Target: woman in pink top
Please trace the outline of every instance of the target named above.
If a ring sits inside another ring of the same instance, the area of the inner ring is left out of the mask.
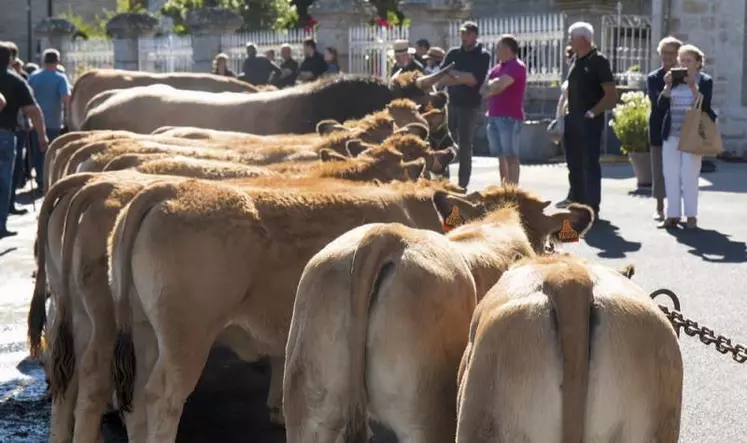
[[[483,95],[487,100],[487,134],[491,154],[499,158],[500,177],[502,181],[518,184],[519,176],[519,143],[521,128],[525,119],[524,110],[524,100],[527,72],[525,64],[517,57],[519,47],[516,38],[511,35],[504,35],[499,40],[497,47],[497,56],[500,62],[488,73],[488,80],[484,84],[482,90]]]

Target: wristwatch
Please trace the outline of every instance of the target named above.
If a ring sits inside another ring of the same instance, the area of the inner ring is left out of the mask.
[[[587,118],[594,118],[595,116],[595,114],[590,110],[589,110],[583,115]]]

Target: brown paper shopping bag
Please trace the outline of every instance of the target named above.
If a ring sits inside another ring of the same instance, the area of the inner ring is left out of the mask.
[[[680,137],[678,145],[678,150],[696,155],[705,156],[715,156],[719,154],[723,151],[723,144],[717,123],[712,120],[708,114],[702,111],[702,103],[703,97],[701,93],[696,98],[691,108],[686,111],[685,119],[680,132]]]

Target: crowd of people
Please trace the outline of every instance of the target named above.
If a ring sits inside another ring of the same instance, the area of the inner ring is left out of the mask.
[[[502,182],[518,184],[520,172],[520,135],[525,117],[524,104],[528,69],[519,57],[519,41],[510,34],[501,36],[496,46],[497,65],[490,67],[491,55],[479,40],[479,27],[469,20],[460,27],[461,45],[446,51],[421,38],[412,48],[407,40],[398,40],[393,44],[394,62],[389,77],[411,70],[429,74],[453,64],[453,68],[436,86],[449,94],[448,126],[458,148],[459,185],[466,189],[470,183],[474,137],[479,114],[484,106],[490,155],[499,158],[499,172]],[[706,57],[700,49],[668,36],[657,45],[662,66],[648,75],[646,90],[652,104],[649,126],[649,140],[653,169],[653,192],[656,202],[655,218],[663,229],[676,227],[681,220],[684,201],[685,227],[697,227],[698,185],[702,156],[680,151],[678,145],[685,114],[696,98],[701,97],[703,111],[715,122],[716,116],[711,106],[713,79],[701,71]],[[47,144],[60,134],[69,104],[71,87],[61,65],[59,52],[50,48],[43,53],[43,68],[30,63],[24,65],[13,42],[0,43],[0,238],[16,234],[7,230],[7,216],[26,212],[15,205],[16,189],[23,187],[34,169],[37,190],[42,190],[44,154]],[[605,113],[617,104],[618,96],[609,61],[594,45],[594,29],[589,23],[577,22],[568,28],[569,43],[566,54],[569,66],[567,78],[562,85],[558,107],[563,149],[567,165],[569,188],[567,198],[555,205],[561,209],[574,202],[589,205],[598,216],[602,197],[600,156]],[[254,85],[294,86],[297,81],[312,81],[324,75],[340,73],[337,49],[328,46],[321,54],[314,39],[310,38],[303,42],[304,57],[300,62],[293,58],[291,45],[284,44],[280,50],[280,63],[276,62],[274,50],[260,55],[254,42],[246,45],[247,56],[238,75],[228,67],[228,56],[220,52],[213,61],[213,72],[218,75],[238,77]],[[687,72],[683,77],[673,78],[672,69],[677,66]]]
[[[18,46],[11,42],[0,42],[0,238],[17,234],[7,229],[7,220],[9,215],[22,215],[27,211],[16,206],[16,194],[18,189],[22,188],[31,177],[31,169],[33,169],[36,186],[35,192],[40,195],[43,189],[43,176],[44,154],[49,143],[60,135],[70,102],[71,86],[60,62],[60,52],[54,49],[46,49],[42,56],[42,67],[32,63],[25,64],[18,56]]]

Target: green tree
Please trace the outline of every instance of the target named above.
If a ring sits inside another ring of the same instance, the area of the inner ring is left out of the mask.
[[[119,13],[128,12],[137,12],[145,10],[145,6],[136,0],[117,0],[116,6],[114,11],[104,8],[101,14],[96,14],[93,20],[84,20],[82,16],[74,13],[68,4],[68,11],[57,15],[61,18],[67,19],[75,25],[78,30],[78,35],[84,39],[95,38],[103,38],[110,37],[107,32],[106,27],[107,22],[114,16]]]
[[[287,0],[169,0],[162,9],[163,14],[173,19],[177,33],[188,33],[187,15],[190,11],[204,7],[222,7],[234,11],[243,17],[245,23],[239,31],[247,31],[273,28],[281,14],[289,9]]]

